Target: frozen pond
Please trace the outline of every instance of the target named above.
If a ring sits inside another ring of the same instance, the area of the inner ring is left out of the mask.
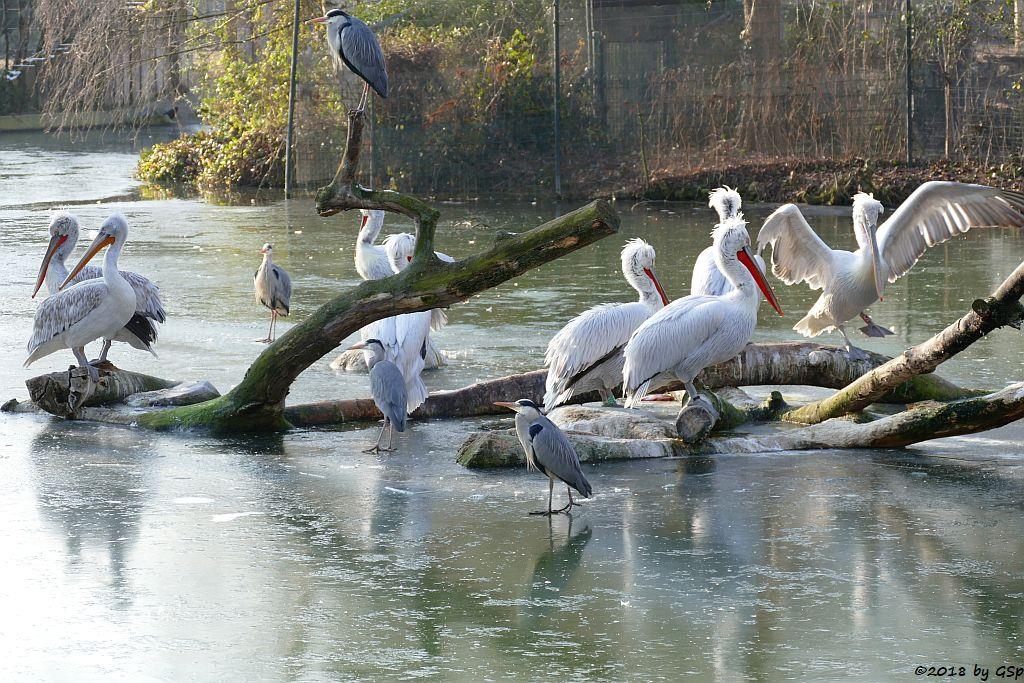
[[[235,440],[164,434],[5,414],[0,415],[0,676],[25,679],[365,679],[371,676],[467,680],[905,680],[918,665],[1024,665],[1024,430],[1017,426],[901,451],[816,453],[613,464],[585,468],[597,494],[573,520],[527,517],[547,493],[543,479],[519,470],[473,472],[454,464],[458,443],[483,421],[413,422],[394,454],[362,454],[376,426]],[[118,345],[110,357],[124,367],[172,378],[207,379],[226,392],[260,351],[267,318],[250,291],[260,245],[268,240],[294,280],[293,319],[301,319],[358,278],[352,264],[356,216],[316,217],[311,200],[223,205],[188,199],[144,198],[131,177],[136,155],[130,144],[57,141],[33,134],[0,137],[0,231],[7,271],[0,288],[0,400],[27,395],[22,382],[31,375],[67,367],[71,354],[54,354],[26,370],[21,367],[35,302],[28,298],[43,249],[48,211],[68,201],[91,229],[115,209],[128,215],[132,228],[122,267],[147,274],[163,287],[169,320],[161,331],[158,360]],[[425,377],[431,389],[449,388],[540,366],[546,341],[569,317],[593,304],[631,296],[618,271],[618,252],[627,237],[642,236],[659,250],[658,272],[671,298],[685,295],[695,255],[708,243],[713,214],[706,206],[619,203],[622,233],[455,307],[437,343],[455,357],[451,366]],[[1024,257],[1019,233],[981,231],[931,251],[871,312],[898,335],[865,346],[893,354],[939,330],[1000,282]],[[529,228],[575,205],[480,202],[444,205],[437,248],[458,257],[486,247],[494,230]],[[1013,330],[997,332],[939,371],[966,385],[995,388],[1024,377],[1024,339]],[[367,395],[366,376],[332,374],[326,357],[294,385],[290,402]],[[781,341],[814,299],[809,289],[776,285],[787,318],[764,315],[756,338]],[[848,216],[834,212],[816,219],[820,234],[835,246],[854,244]],[[746,210],[755,230],[771,207]],[[385,232],[412,226],[392,220]]]

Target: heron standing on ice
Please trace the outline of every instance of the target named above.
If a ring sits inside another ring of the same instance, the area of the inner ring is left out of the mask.
[[[371,392],[374,402],[384,417],[384,422],[375,445],[363,452],[394,451],[394,431],[404,432],[407,414],[407,397],[403,375],[397,366],[386,358],[386,351],[381,341],[376,339],[369,339],[352,348],[365,348],[370,358],[367,363],[369,368]],[[388,446],[384,448],[381,444],[385,431],[389,431]]]
[[[273,263],[272,256],[273,246],[269,243],[265,243],[260,250],[263,255],[263,260],[259,268],[254,274],[254,291],[256,300],[271,311],[271,319],[267,337],[259,341],[263,343],[272,343],[275,339],[276,318],[280,315],[288,317],[290,311],[290,302],[292,291],[292,285],[290,276],[285,270]]]
[[[529,513],[535,515],[549,515],[570,511],[576,505],[571,492],[575,488],[584,498],[591,498],[592,488],[582,471],[579,459],[574,448],[565,435],[554,423],[540,412],[540,408],[530,399],[521,399],[515,402],[495,402],[495,405],[508,408],[516,412],[515,423],[516,432],[525,453],[528,469],[536,469],[549,478],[549,499],[547,509]],[[566,484],[569,500],[567,505],[557,510],[552,509],[553,489],[556,479]]]
[[[336,63],[343,65],[364,81],[363,92],[355,111],[362,112],[365,108],[370,87],[382,98],[388,98],[388,79],[383,51],[375,34],[364,22],[340,9],[331,9],[323,16],[309,21],[313,23],[326,24],[328,45],[332,56]]]

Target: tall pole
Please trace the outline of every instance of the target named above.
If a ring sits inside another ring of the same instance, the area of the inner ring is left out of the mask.
[[[296,83],[298,43],[300,16],[300,6],[301,0],[295,0],[294,7],[289,89],[286,141],[285,178],[285,199],[291,198],[294,179],[294,171],[292,159],[293,155],[293,138]]]
[[[554,130],[554,190],[556,198],[561,198],[561,141],[560,118],[560,61],[559,54],[560,36],[559,13],[559,0],[554,0],[553,7],[553,64],[554,86],[553,100]]]
[[[909,167],[913,162],[913,90],[912,67],[912,0],[905,0],[905,26],[906,30],[905,43],[906,75],[906,101],[905,105],[906,125],[906,162]]]

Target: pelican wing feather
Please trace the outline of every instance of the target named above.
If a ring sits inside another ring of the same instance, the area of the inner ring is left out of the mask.
[[[779,208],[768,217],[759,232],[757,238],[759,255],[769,243],[772,248],[771,260],[773,273],[788,285],[805,282],[813,289],[822,289],[831,279],[833,260],[833,251],[811,228],[796,205],[786,204]]]
[[[52,340],[75,324],[81,321],[101,304],[107,293],[106,284],[101,280],[94,280],[81,283],[45,298],[39,304],[34,315],[33,331],[27,346],[30,356],[36,349]]]

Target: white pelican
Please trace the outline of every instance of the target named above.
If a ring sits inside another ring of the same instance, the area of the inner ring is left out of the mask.
[[[32,362],[61,349],[70,347],[80,366],[86,368],[93,383],[99,380],[98,370],[87,361],[84,351],[85,345],[100,338],[113,339],[121,328],[135,315],[137,303],[136,293],[117,268],[117,261],[128,234],[127,221],[119,214],[114,214],[103,222],[96,237],[77,265],[59,286],[60,291],[44,299],[36,310],[31,338],[28,344],[29,355],[24,364],[27,368]],[[67,288],[63,289],[101,249],[109,246],[102,269],[102,278],[86,280]]]
[[[412,260],[416,241],[415,236],[409,233],[399,233],[390,235],[385,239],[384,248],[389,267],[393,274],[401,272]],[[446,325],[448,321],[445,311],[441,309],[434,309],[430,310],[431,318],[431,329],[437,331]],[[435,251],[435,255],[442,261],[452,263],[455,259],[444,253]],[[428,341],[428,355],[431,351],[432,343]],[[435,367],[444,363],[437,363],[427,367]],[[434,350],[435,354],[440,353]]]
[[[254,274],[254,292],[256,300],[271,311],[271,318],[267,338],[258,341],[265,343],[274,342],[276,321],[279,315],[288,316],[290,312],[290,302],[292,291],[291,279],[288,273],[279,266],[273,263],[272,256],[273,249],[271,243],[265,243],[259,251],[263,256],[262,263]]]
[[[852,357],[863,358],[867,355],[852,344],[843,325],[858,314],[867,325],[860,330],[868,336],[885,336],[893,332],[873,323],[865,309],[882,298],[886,281],[893,282],[910,270],[927,248],[978,227],[989,226],[1024,227],[1024,194],[984,186],[941,181],[923,183],[880,227],[877,220],[883,211],[882,204],[863,192],[856,195],[853,202],[854,233],[859,247],[856,252],[830,249],[815,233],[794,204],[781,206],[767,219],[758,236],[759,252],[769,243],[772,247],[772,270],[786,285],[805,281],[813,289],[824,290],[806,316],[793,329],[810,338],[838,328]]]
[[[715,264],[715,247],[709,246],[700,253],[695,263],[691,279],[690,295],[722,295],[732,290],[732,286]],[[739,212],[743,202],[738,192],[726,186],[712,190],[709,194],[709,207],[714,208],[718,215],[720,224],[743,215]],[[766,264],[760,255],[755,255],[755,260],[763,272]],[[760,292],[757,299],[760,301]]]
[[[615,405],[613,390],[622,383],[623,346],[638,327],[654,313],[669,303],[655,272],[655,248],[637,237],[627,242],[621,253],[622,272],[626,280],[639,294],[638,302],[599,305],[581,313],[556,333],[547,346],[545,364],[548,368],[544,401],[545,410],[549,411],[568,400],[572,395],[597,390],[606,405]]]
[[[704,368],[733,358],[744,348],[757,324],[758,287],[773,307],[782,316],[782,311],[771,287],[753,258],[745,221],[733,217],[713,230],[716,264],[734,288],[724,295],[692,295],[676,300],[653,315],[634,332],[624,350],[623,388],[627,398],[626,407],[636,407],[647,393],[657,375],[668,372],[684,382],[690,401],[703,401],[713,413],[710,403],[700,397],[693,380]]]
[[[376,280],[391,276],[393,273],[384,248],[375,244],[383,225],[385,212],[378,210],[363,210],[361,212],[361,223],[358,235],[354,257],[356,270],[363,280]]]
[[[127,325],[111,339],[104,340],[100,356],[94,363],[98,364],[106,361],[112,340],[127,343],[135,348],[148,351],[156,356],[153,346],[157,340],[158,330],[156,324],[165,322],[166,318],[158,286],[144,276],[128,271],[120,271],[121,276],[132,286],[136,296],[136,312]],[[66,211],[57,211],[51,218],[49,227],[50,241],[40,267],[32,295],[33,299],[45,281],[49,295],[55,294],[68,275],[65,260],[75,248],[79,235],[80,225],[76,216]],[[91,265],[82,268],[76,276],[68,282],[72,285],[83,281],[102,278],[102,269]]]

